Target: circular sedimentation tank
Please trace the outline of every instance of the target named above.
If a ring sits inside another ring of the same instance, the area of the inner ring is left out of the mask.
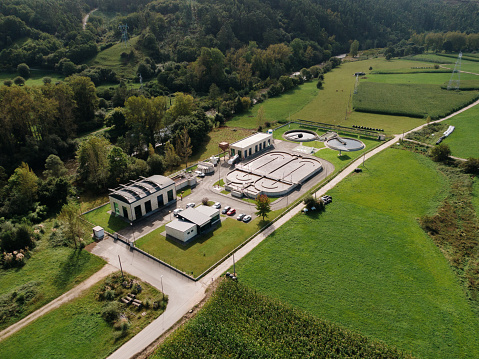
[[[347,138],[341,138],[337,137],[329,140],[325,143],[327,147],[338,151],[343,151],[348,152],[361,150],[361,149],[365,148],[365,146],[363,142],[359,140],[355,139]]]
[[[318,140],[318,136],[315,132],[308,130],[288,130],[283,134],[283,138],[290,141],[301,142],[305,142],[314,141]]]

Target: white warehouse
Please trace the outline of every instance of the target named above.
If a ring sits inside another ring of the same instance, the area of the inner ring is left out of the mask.
[[[171,203],[176,201],[176,193],[175,182],[171,179],[167,177],[159,175],[155,175],[147,178],[143,177],[140,179],[121,186],[111,191],[109,197],[112,213],[125,218],[131,221],[137,220],[144,216],[162,208]]]
[[[273,133],[257,133],[241,140],[230,145],[230,157],[233,157],[237,155],[240,159],[246,158],[256,154],[273,145]]]

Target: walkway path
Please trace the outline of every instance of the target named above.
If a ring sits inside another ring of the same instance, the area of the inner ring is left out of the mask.
[[[82,20],[82,27],[84,31],[86,28],[87,23],[90,15],[94,12],[98,10],[98,8],[96,8],[94,9],[87,14],[85,16]]]
[[[110,264],[106,264],[104,267],[87,279],[69,291],[65,293],[26,317],[2,331],[0,334],[0,341],[7,338],[21,329],[42,316],[77,297],[84,291],[92,286],[112,273],[119,270]]]

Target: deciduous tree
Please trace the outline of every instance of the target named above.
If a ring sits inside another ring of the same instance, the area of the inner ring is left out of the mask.
[[[257,211],[254,213],[258,216],[262,216],[263,222],[266,216],[267,217],[270,212],[271,212],[270,201],[269,197],[266,195],[262,194],[257,196],[255,202]]]
[[[188,166],[188,159],[189,157],[192,153],[192,148],[190,136],[188,135],[188,131],[186,127],[184,127],[180,134],[177,138],[176,147],[176,151],[181,158],[185,161],[185,168],[189,167]]]

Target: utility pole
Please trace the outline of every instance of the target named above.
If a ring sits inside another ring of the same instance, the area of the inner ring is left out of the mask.
[[[121,271],[122,275],[122,279],[124,280],[124,276],[122,268],[121,260],[119,255],[118,255],[120,266]]]

